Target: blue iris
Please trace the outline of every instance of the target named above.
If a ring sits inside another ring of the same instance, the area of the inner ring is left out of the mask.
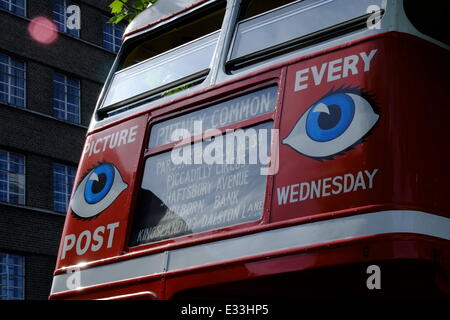
[[[309,112],[306,122],[306,131],[308,136],[312,139],[319,142],[326,142],[334,139],[338,137],[346,131],[350,125],[353,119],[355,111],[355,106],[352,98],[343,93],[336,93],[325,97],[315,104]]]
[[[102,200],[108,193],[113,185],[115,172],[114,168],[111,164],[105,163],[100,165],[93,169],[89,175],[88,180],[85,187],[84,193],[84,197],[87,203],[94,204]]]

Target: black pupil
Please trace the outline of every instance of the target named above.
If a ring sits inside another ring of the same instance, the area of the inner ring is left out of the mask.
[[[92,192],[95,194],[101,192],[104,187],[105,186],[107,177],[106,176],[104,173],[100,173],[99,175],[98,173],[98,181],[93,181],[92,188]]]
[[[341,118],[341,108],[337,105],[330,105],[332,106],[328,106],[329,112],[329,114],[325,113],[326,112],[321,112],[318,119],[318,123],[319,127],[323,130],[327,130],[335,127],[339,122]]]

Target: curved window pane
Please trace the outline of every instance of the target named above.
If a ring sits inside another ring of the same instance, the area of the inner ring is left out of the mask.
[[[230,59],[235,59],[275,46],[277,46],[290,41],[343,23],[359,17],[365,16],[369,7],[375,5],[382,8],[382,0],[306,0],[293,3],[262,15],[242,21],[238,25]]]
[[[212,58],[216,45],[219,34],[220,33],[216,32],[203,38],[194,41],[161,55],[155,57],[118,72],[114,76],[106,98],[104,106],[108,106],[138,95],[209,69]]]

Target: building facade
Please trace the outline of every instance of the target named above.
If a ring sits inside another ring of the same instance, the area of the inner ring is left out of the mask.
[[[109,24],[107,1],[91,0],[0,0],[0,299],[47,299],[50,290],[53,272],[68,203],[87,128],[98,96],[120,45],[123,27]]]

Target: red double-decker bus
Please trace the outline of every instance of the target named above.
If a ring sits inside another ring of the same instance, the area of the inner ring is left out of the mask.
[[[450,249],[449,152],[449,40],[445,24],[446,4],[420,1],[349,0],[257,1],[160,0],[135,18],[127,28],[123,44],[101,94],[89,128],[65,222],[50,299],[212,299],[256,297],[287,298],[356,295],[415,295],[436,296],[449,294]]]

